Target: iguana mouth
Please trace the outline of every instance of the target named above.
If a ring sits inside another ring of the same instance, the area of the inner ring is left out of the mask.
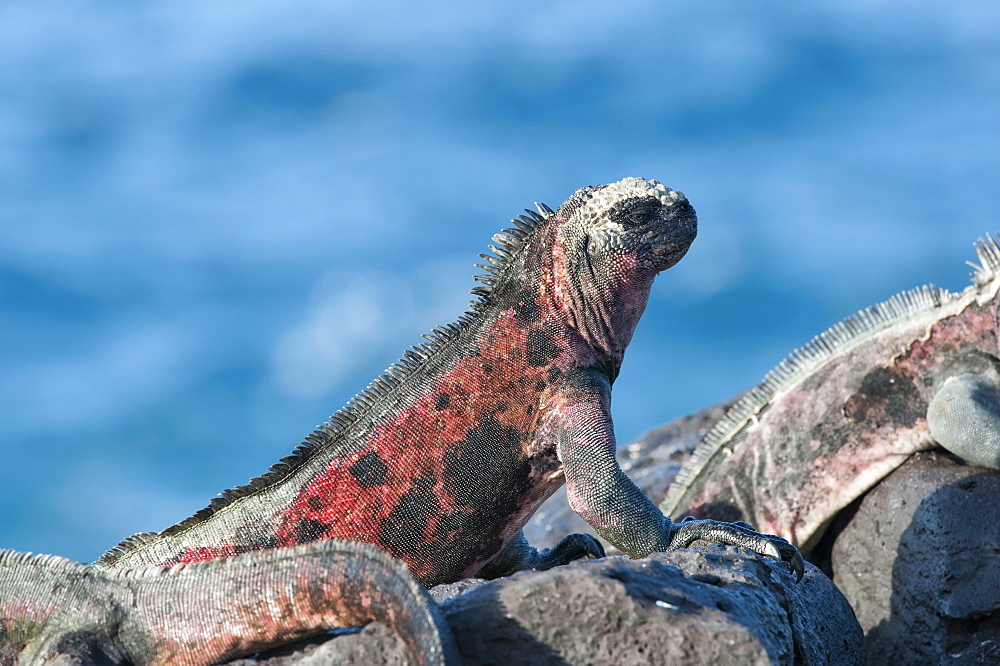
[[[644,239],[648,245],[652,254],[659,259],[658,272],[673,266],[684,256],[697,233],[697,218],[686,197],[682,192],[673,190],[652,179],[646,194],[654,197],[668,210],[666,222],[647,233]]]
[[[670,240],[650,244],[650,252],[655,258],[655,271],[659,273],[673,266],[680,261],[687,252],[695,234],[691,232],[687,234],[679,237],[691,239],[680,242],[673,240],[677,237],[672,235]]]

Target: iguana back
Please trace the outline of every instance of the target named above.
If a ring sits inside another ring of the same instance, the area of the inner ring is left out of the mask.
[[[978,261],[969,286],[957,293],[929,285],[903,292],[850,316],[796,350],[747,393],[713,427],[677,477],[659,508],[669,515],[686,515],[721,520],[746,520],[786,538],[808,553],[820,538],[830,520],[916,452],[939,444],[969,461],[998,470],[1000,466],[1000,246],[994,235],[976,244]]]

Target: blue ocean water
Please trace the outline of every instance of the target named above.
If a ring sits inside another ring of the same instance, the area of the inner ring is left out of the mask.
[[[416,4],[385,0],[362,3],[174,0],[144,3],[41,2],[0,4],[0,500],[0,546],[91,560],[129,533],[161,529],[202,508],[215,493],[259,475],[435,324],[454,320],[466,307],[477,255],[509,218],[538,200],[556,206],[578,187],[639,174],[684,191],[700,213],[700,235],[685,260],[660,278],[615,388],[614,417],[622,444],[655,425],[729,397],[756,382],[789,351],[850,312],[926,281],[957,290],[966,285],[974,239],[1000,227],[1000,67],[1000,6],[984,2],[671,3],[659,1]]]

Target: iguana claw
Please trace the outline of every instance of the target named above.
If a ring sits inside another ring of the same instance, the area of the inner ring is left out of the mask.
[[[673,525],[674,531],[669,544],[670,549],[687,547],[695,540],[702,539],[719,543],[744,547],[757,553],[787,563],[797,582],[801,581],[804,574],[804,561],[798,550],[784,539],[778,536],[758,533],[752,526],[744,522],[729,523],[710,520],[699,520],[690,516]]]

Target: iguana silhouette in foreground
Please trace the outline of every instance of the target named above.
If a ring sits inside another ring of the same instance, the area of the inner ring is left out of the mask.
[[[969,462],[1000,470],[1000,245],[990,236],[976,244],[978,259],[970,285],[957,294],[930,285],[901,293],[841,321],[786,358],[730,409],[708,433],[677,476],[659,507],[668,515],[686,515],[723,520],[748,520],[764,530],[779,534],[809,553],[835,515],[918,451],[940,445]]]
[[[696,216],[685,196],[654,181],[629,177],[617,183],[580,189],[555,212],[544,206],[512,221],[515,226],[494,237],[493,256],[486,254],[471,310],[453,324],[436,329],[317,430],[289,456],[246,485],[225,492],[199,513],[161,532],[132,535],[93,564],[104,570],[190,563],[336,538],[370,542],[404,561],[419,582],[428,586],[474,576],[492,578],[527,568],[544,569],[582,557],[604,555],[593,536],[571,535],[547,552],[531,549],[520,530],[538,506],[565,482],[570,504],[603,537],[633,558],[687,545],[699,538],[737,545],[786,562],[799,578],[805,566],[797,550],[781,538],[756,533],[748,524],[695,520],[672,523],[624,474],[615,459],[615,441],[610,413],[611,388],[656,275],[682,258],[696,235]]]

